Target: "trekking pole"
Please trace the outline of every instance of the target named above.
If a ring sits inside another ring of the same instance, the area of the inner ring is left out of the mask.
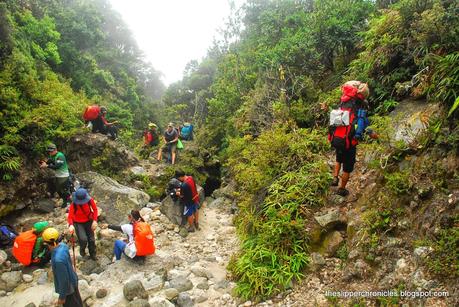
[[[76,263],[75,246],[75,238],[73,233],[71,236],[72,249],[73,255],[73,265],[75,272],[76,270]]]

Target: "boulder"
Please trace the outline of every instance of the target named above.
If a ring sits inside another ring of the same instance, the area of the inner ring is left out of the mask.
[[[97,298],[100,299],[106,297],[108,293],[108,290],[104,288],[97,290],[96,295]]]
[[[44,200],[40,200],[32,205],[35,211],[42,213],[50,213],[54,211],[55,207],[55,202],[51,199],[42,199]]]
[[[177,299],[177,305],[180,307],[190,307],[194,306],[194,305],[193,301],[188,293],[184,292],[182,293],[180,293]]]
[[[27,283],[29,283],[33,281],[33,276],[28,274],[24,274],[22,277],[23,281]]]
[[[129,169],[129,170],[133,175],[138,176],[142,176],[147,174],[146,170],[141,166],[134,166]]]
[[[148,300],[142,299],[135,299],[135,300],[130,302],[127,306],[130,307],[149,307],[151,306]]]
[[[82,182],[84,186],[88,187],[91,195],[97,202],[97,205],[105,212],[107,222],[111,224],[119,224],[126,220],[127,216],[132,209],[139,209],[148,204],[150,197],[146,193],[120,184],[112,179],[94,172],[87,172],[78,174],[78,179]]]
[[[22,273],[19,271],[13,271],[9,272],[5,272],[1,275],[0,282],[0,290],[4,290],[8,292],[12,291],[21,283],[22,279]]]
[[[164,298],[160,297],[155,297],[149,300],[150,307],[174,307],[174,304],[172,303],[168,300]]]
[[[168,195],[161,203],[160,210],[171,222],[177,224],[177,225],[181,225],[182,221],[183,211],[183,207],[179,204],[179,200],[175,201]],[[201,186],[197,185],[199,195],[201,200],[205,200],[204,190]]]
[[[339,210],[340,209],[336,209],[327,213],[315,215],[314,218],[321,227],[331,229],[335,226],[341,223],[346,223],[346,220],[344,216],[343,217]]]
[[[170,281],[170,287],[173,288],[177,289],[180,292],[182,292],[190,290],[194,287],[193,286],[192,282],[188,279],[180,276],[175,278]]]
[[[2,250],[0,250],[0,265],[1,265],[7,260],[8,256],[6,252]]]
[[[178,290],[174,288],[169,288],[164,291],[164,294],[168,300],[172,300],[176,298],[179,294]]]
[[[330,257],[334,255],[343,241],[344,240],[341,234],[337,231],[333,231],[332,233],[327,234],[322,244],[320,251],[321,253]]]
[[[82,301],[86,301],[89,298],[93,296],[93,291],[90,287],[87,281],[83,279],[79,279],[81,280],[78,280],[78,287]]]
[[[212,197],[215,198],[222,198],[234,199],[235,195],[234,195],[236,191],[237,185],[235,181],[231,181],[229,184],[221,188],[216,190],[212,193]]]
[[[148,298],[148,294],[145,289],[140,280],[132,280],[124,285],[123,292],[124,295],[127,300],[132,301],[135,297],[139,298],[146,299]]]

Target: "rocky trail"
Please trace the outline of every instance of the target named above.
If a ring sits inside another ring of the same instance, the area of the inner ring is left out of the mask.
[[[125,257],[116,262],[112,261],[114,239],[123,239],[122,233],[99,227],[96,231],[96,241],[98,253],[97,262],[89,259],[77,259],[77,269],[80,293],[87,306],[175,306],[237,306],[231,294],[235,284],[227,278],[226,267],[231,256],[237,248],[238,242],[232,220],[234,211],[231,210],[232,200],[215,190],[217,198],[207,197],[200,211],[200,230],[190,233],[170,220],[165,214],[178,214],[169,196],[161,203],[149,203],[144,200],[144,193],[119,184],[107,177],[90,172],[79,175],[81,180],[91,182],[93,195],[98,196],[99,202],[101,224],[109,220],[122,220],[121,212],[134,204],[144,204],[140,214],[152,225],[155,237],[156,254],[146,258],[145,263],[139,263]],[[2,251],[0,259],[4,271],[0,279],[0,306],[52,306],[55,300],[51,269],[49,265],[42,269],[34,267],[25,268],[16,263],[6,260],[7,254]],[[66,231],[66,211],[51,201],[42,203],[41,207],[51,207],[48,213],[40,215],[31,210],[26,210],[11,221],[25,230],[38,220],[47,220],[60,231]],[[161,164],[152,164],[142,160],[139,168],[144,168],[148,173],[157,172],[163,168]],[[74,254],[79,255],[77,243]],[[111,190],[115,196],[107,196]]]

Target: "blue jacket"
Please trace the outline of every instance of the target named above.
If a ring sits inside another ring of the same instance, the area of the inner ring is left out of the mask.
[[[367,111],[363,109],[358,109],[357,112],[357,120],[355,134],[355,138],[360,141],[363,137],[364,133],[372,134],[373,131],[371,129],[367,129],[367,128],[370,124],[370,123],[367,117]]]
[[[59,294],[59,299],[65,299],[69,295],[75,292],[75,289],[77,289],[78,283],[78,279],[77,275],[73,269],[72,265],[68,246],[64,243],[60,243],[52,252],[51,261],[54,278],[55,292]]]

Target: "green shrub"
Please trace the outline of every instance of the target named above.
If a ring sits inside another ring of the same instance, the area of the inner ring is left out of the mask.
[[[411,189],[410,174],[409,172],[395,172],[393,173],[388,173],[384,174],[384,176],[386,180],[386,184],[389,189],[397,195],[400,195],[408,193]]]

